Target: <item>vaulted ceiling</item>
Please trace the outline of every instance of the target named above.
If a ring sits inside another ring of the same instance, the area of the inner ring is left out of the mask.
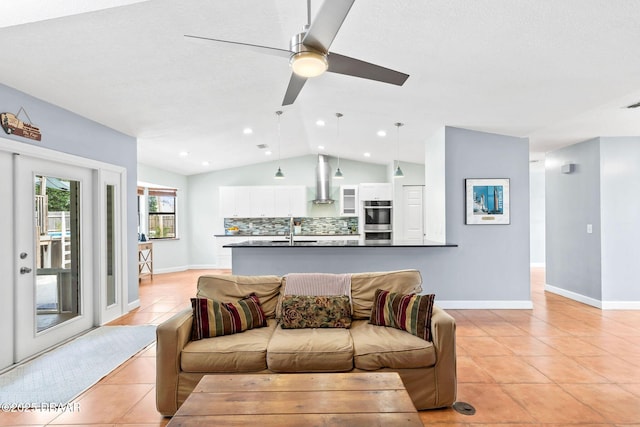
[[[424,139],[444,125],[530,138],[531,158],[539,158],[547,151],[597,136],[640,135],[640,109],[624,108],[640,100],[640,3],[636,0],[410,0],[356,0],[330,50],[410,74],[402,87],[330,73],[309,80],[292,106],[280,106],[291,74],[287,60],[221,44],[192,42],[184,37],[185,33],[287,49],[290,37],[301,31],[307,19],[306,2],[301,0],[94,0],[88,3],[71,0],[25,0],[0,2],[0,37],[4,59],[0,63],[0,82],[138,138],[139,162],[187,175],[277,159],[279,147],[283,158],[319,152],[320,144],[329,155],[384,164],[399,156],[402,161],[424,162]],[[283,110],[279,137],[275,110]],[[322,3],[313,0],[312,19]],[[343,113],[338,133],[335,112]],[[405,122],[398,135],[394,122]]]

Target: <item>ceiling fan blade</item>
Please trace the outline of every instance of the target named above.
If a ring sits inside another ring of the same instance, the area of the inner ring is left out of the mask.
[[[291,77],[282,105],[284,106],[293,104],[297,97],[307,80],[307,78],[299,76],[293,73],[292,72]]]
[[[270,47],[238,42],[217,39],[198,36],[190,35],[185,35],[183,36],[195,41],[207,43],[208,42],[216,42],[230,44],[249,50],[259,53],[280,56],[288,59],[291,55],[291,52],[288,50],[277,48]]]
[[[327,57],[328,63],[328,71],[335,73],[363,78],[401,86],[408,79],[409,75],[350,57],[334,53],[330,53]]]
[[[324,53],[328,52],[329,48],[336,36],[355,0],[325,0],[318,12],[302,42],[306,46],[313,48]]]

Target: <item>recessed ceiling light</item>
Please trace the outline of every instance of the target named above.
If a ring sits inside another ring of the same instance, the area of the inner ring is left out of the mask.
[[[247,127],[243,129],[243,134],[248,135],[253,133],[253,130],[252,129]]]
[[[190,154],[188,152],[184,151],[183,151],[179,153],[179,156],[182,157],[186,157]]]
[[[386,131],[382,130],[379,130],[378,132],[377,130],[377,136],[381,137],[385,137],[387,134],[386,135]]]
[[[320,119],[316,121],[316,125],[320,127],[325,126],[325,121]]]
[[[265,155],[269,156],[273,154],[272,153],[271,151],[265,151]]]
[[[325,148],[326,147],[322,145],[318,145],[317,149],[318,148],[320,150],[324,150]]]
[[[202,164],[202,166],[208,166],[211,164],[207,161],[203,161]]]
[[[368,152],[365,152],[364,155],[364,157],[369,157],[372,155]]]

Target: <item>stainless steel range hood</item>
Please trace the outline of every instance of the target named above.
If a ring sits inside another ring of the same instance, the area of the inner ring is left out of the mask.
[[[331,171],[327,156],[320,154],[318,156],[318,162],[316,168],[316,197],[313,201],[314,204],[331,204],[335,202],[330,196],[330,183]]]

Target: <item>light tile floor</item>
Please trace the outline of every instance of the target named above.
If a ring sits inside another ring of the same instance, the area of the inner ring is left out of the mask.
[[[477,412],[472,417],[459,414],[452,409],[422,411],[420,415],[425,425],[450,426],[581,426],[640,427],[640,311],[603,311],[544,291],[544,269],[536,268],[531,270],[533,310],[448,310],[457,320],[458,382],[458,400],[473,404]],[[116,426],[123,427],[162,426],[168,423],[155,410],[155,347],[151,345],[107,376],[77,399],[80,411],[72,413],[0,413],[0,426]],[[157,324],[189,305],[189,298],[194,295],[196,278],[206,271],[194,271],[155,275],[153,280],[143,280],[140,289],[141,307],[111,324]]]

